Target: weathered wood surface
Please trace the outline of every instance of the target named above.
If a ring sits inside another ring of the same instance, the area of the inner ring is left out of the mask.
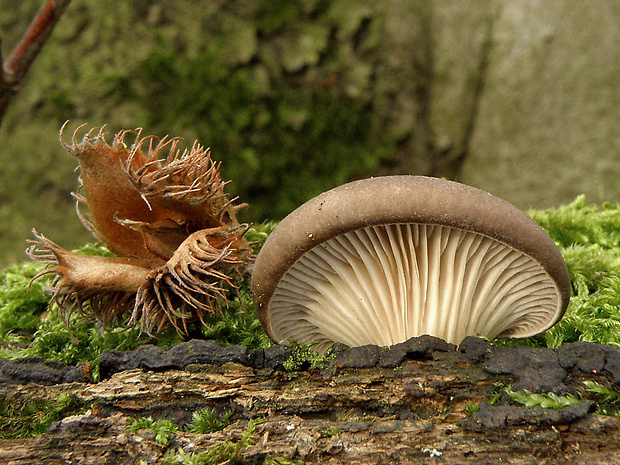
[[[346,368],[333,364],[330,369],[289,373],[268,369],[257,369],[235,363],[221,365],[188,365],[186,369],[157,372],[136,369],[119,372],[96,384],[61,384],[54,386],[24,385],[0,386],[0,397],[5,400],[35,395],[56,399],[61,393],[70,393],[93,407],[85,414],[67,418],[53,425],[47,434],[31,439],[0,441],[0,464],[119,464],[162,463],[167,449],[169,457],[180,450],[198,453],[228,441],[238,441],[250,419],[265,418],[265,422],[255,427],[254,444],[239,451],[243,463],[262,463],[268,457],[282,457],[304,463],[355,464],[411,463],[474,464],[605,464],[620,463],[620,420],[590,413],[594,404],[588,401],[560,410],[521,407],[504,401],[490,407],[484,403],[497,388],[497,383],[514,384],[519,381],[511,375],[489,373],[489,367],[469,359],[459,352],[435,352],[423,359],[407,359],[398,368]],[[157,443],[152,433],[144,429],[133,435],[127,428],[127,417],[169,418],[181,425],[190,421],[192,413],[204,407],[235,411],[230,425],[220,432],[209,434],[192,434],[179,429],[168,448]],[[609,373],[587,373],[575,368],[568,371],[563,386],[572,393],[582,392],[585,379],[612,380]],[[467,408],[469,402],[482,405],[480,412],[472,415]]]

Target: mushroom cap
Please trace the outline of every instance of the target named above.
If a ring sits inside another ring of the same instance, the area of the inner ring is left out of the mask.
[[[566,265],[556,245],[543,229],[524,213],[506,201],[473,187],[437,178],[403,175],[370,178],[341,185],[306,202],[281,221],[264,244],[253,267],[252,292],[258,316],[269,337],[277,343],[292,339],[302,343],[314,343],[321,351],[337,341],[352,346],[371,344],[387,346],[427,333],[457,344],[467,336],[477,334],[492,337],[527,337],[548,329],[560,320],[568,304],[571,287]]]

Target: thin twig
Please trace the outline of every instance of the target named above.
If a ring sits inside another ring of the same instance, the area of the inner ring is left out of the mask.
[[[47,40],[56,24],[69,4],[71,0],[46,0],[45,4],[41,7],[21,39],[4,62],[0,62],[1,67],[0,78],[0,123],[13,98],[17,93],[20,85],[29,68]]]

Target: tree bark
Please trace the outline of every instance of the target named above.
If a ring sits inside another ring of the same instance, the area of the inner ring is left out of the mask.
[[[378,70],[390,83],[379,87],[392,89],[392,94],[383,95],[381,100],[389,102],[389,109],[383,109],[391,123],[392,131],[399,143],[395,156],[382,162],[381,174],[419,174],[458,179],[471,151],[471,145],[485,88],[494,40],[494,29],[499,10],[493,2],[479,2],[465,6],[426,1],[412,2],[391,0],[385,14],[385,35],[383,39],[383,54],[387,57]],[[454,21],[455,11],[467,11],[465,19]]]
[[[334,362],[328,369],[289,373],[267,369],[256,369],[234,363],[221,365],[188,365],[186,369],[160,372],[130,370],[117,373],[96,384],[65,384],[49,387],[33,385],[0,387],[0,398],[11,403],[27,397],[56,398],[62,394],[71,394],[90,408],[86,413],[66,418],[52,425],[48,433],[36,438],[0,441],[0,462],[8,464],[118,464],[161,463],[164,457],[210,453],[223,463],[236,458],[241,463],[260,463],[278,457],[302,463],[355,464],[406,463],[427,463],[612,464],[620,460],[620,420],[591,413],[593,403],[586,400],[559,410],[509,405],[503,400],[491,406],[490,397],[516,381],[511,375],[492,374],[481,365],[457,352],[434,352],[430,359],[407,359],[397,368],[345,368]],[[205,434],[190,433],[182,427],[191,421],[192,413],[206,407],[222,412],[234,411],[229,425],[221,431]],[[170,436],[170,445],[161,445],[150,430],[141,430],[134,434],[127,429],[127,417],[169,418],[181,427]],[[596,375],[572,370],[564,383],[573,393],[583,390],[583,381]],[[262,419],[253,431],[248,430],[249,420]],[[252,438],[247,444],[239,441],[250,433]],[[481,410],[471,414],[474,404]],[[609,374],[597,373],[598,380]]]

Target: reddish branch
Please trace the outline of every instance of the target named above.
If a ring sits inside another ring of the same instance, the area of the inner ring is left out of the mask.
[[[0,57],[1,70],[0,75],[0,124],[9,105],[19,89],[21,83],[29,68],[47,40],[56,24],[71,0],[47,0],[38,12],[25,33],[3,64],[1,55]]]

